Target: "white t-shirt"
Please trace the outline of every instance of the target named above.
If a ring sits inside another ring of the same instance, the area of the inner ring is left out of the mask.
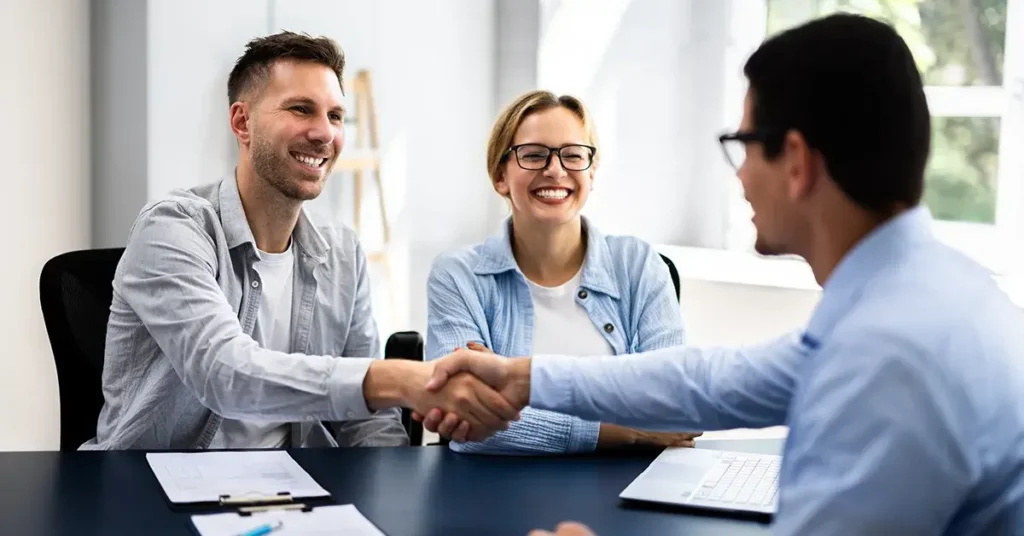
[[[576,300],[582,269],[571,280],[557,287],[543,287],[527,279],[535,311],[532,354],[537,355],[600,356],[614,354],[614,349],[588,315],[586,311]]]
[[[253,337],[261,347],[275,351],[290,352],[294,259],[291,244],[284,253],[272,254],[260,251],[260,259],[254,267],[260,278],[261,296]],[[286,445],[290,428],[287,423],[254,421],[242,421],[224,418],[209,448],[277,448]]]

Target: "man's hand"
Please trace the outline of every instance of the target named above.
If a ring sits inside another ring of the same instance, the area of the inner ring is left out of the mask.
[[[443,436],[460,441],[483,441],[498,431],[507,429],[509,421],[518,419],[519,408],[514,407],[499,393],[469,373],[461,372],[450,377],[442,389],[433,393],[422,388],[413,391],[411,408],[418,413],[437,410],[457,417],[460,421],[458,426]]]
[[[474,343],[469,343],[470,350],[457,349],[450,355],[435,361],[434,373],[427,386],[427,390],[435,390],[446,384],[453,375],[461,373],[470,373],[496,389],[517,410],[526,406],[529,399],[529,384],[530,364],[528,358],[517,358],[513,359],[498,357],[481,345]],[[432,408],[426,412],[414,411],[413,418],[423,422],[424,428],[459,442],[468,440],[460,433],[465,425],[459,415],[445,411],[441,408]]]
[[[528,536],[595,536],[593,532],[586,526],[575,522],[563,522],[558,525],[555,532],[551,532],[543,530],[535,530],[530,532]]]
[[[446,380],[444,385],[429,391],[424,387],[433,374],[434,364],[402,360],[380,360],[372,364],[364,380],[364,393],[368,408],[374,411],[388,407],[400,406],[409,408],[420,414],[436,409],[458,417],[459,425],[443,436],[457,440],[482,441],[497,431],[506,429],[509,421],[518,419],[519,408],[515,407],[491,387],[468,373],[446,371]]]
[[[692,433],[687,432],[683,433],[653,432],[630,428],[608,423],[601,423],[597,447],[600,450],[613,449],[658,450],[670,447],[695,447],[694,439],[703,433]]]
[[[433,373],[425,388],[430,391],[441,389],[453,376],[461,372],[468,372],[500,392],[510,404],[519,409],[525,407],[529,400],[530,358],[504,358],[496,356],[492,353],[476,350],[456,349],[453,353],[434,362]]]

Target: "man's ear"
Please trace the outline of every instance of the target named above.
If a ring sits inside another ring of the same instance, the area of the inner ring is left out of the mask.
[[[795,130],[789,130],[784,138],[782,147],[787,183],[787,194],[791,200],[803,199],[811,193],[818,175],[818,167],[820,156],[818,152],[809,147],[802,133]]]
[[[249,102],[237,101],[230,106],[230,126],[239,143],[242,145],[248,146],[251,140],[251,134],[249,121],[250,117]]]

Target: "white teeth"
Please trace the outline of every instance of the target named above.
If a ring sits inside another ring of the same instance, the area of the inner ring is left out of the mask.
[[[322,158],[315,158],[303,155],[292,155],[296,160],[306,165],[313,167],[320,167],[326,159]]]
[[[557,199],[562,199],[566,198],[569,194],[568,190],[563,189],[559,188],[546,188],[534,191],[535,195],[542,198]]]

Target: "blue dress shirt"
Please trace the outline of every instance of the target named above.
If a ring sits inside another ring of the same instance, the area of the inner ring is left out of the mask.
[[[533,303],[527,283],[512,254],[509,221],[501,234],[473,247],[441,255],[434,263],[428,281],[428,324],[426,350],[428,360],[446,355],[472,341],[482,344],[499,355],[527,355],[532,353],[534,318]],[[666,264],[648,243],[633,237],[604,235],[585,218],[587,247],[576,299],[617,355],[630,354],[684,344],[684,333],[680,309]],[[596,449],[600,423],[554,412],[526,408],[509,428],[482,442],[450,443],[456,452],[522,454],[587,452]]]
[[[790,427],[780,479],[780,502],[773,528],[777,534],[988,535],[1024,534],[1024,318],[984,269],[931,236],[928,210],[919,208],[901,214],[874,231],[844,257],[824,286],[823,296],[805,332],[737,352],[688,348],[665,349],[639,359],[539,357],[532,362],[531,406],[632,425],[653,425],[702,430],[786,424]]]

